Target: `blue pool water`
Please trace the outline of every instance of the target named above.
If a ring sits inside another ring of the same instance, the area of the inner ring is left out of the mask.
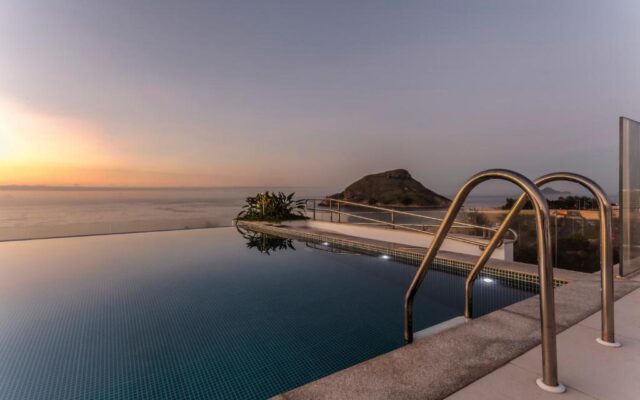
[[[0,243],[0,399],[257,399],[269,397],[402,346],[403,295],[416,268],[377,257],[321,251],[302,242],[270,243],[258,238],[249,243],[233,228]],[[463,277],[431,270],[415,302],[415,328],[419,330],[462,314]],[[482,314],[528,297],[533,293],[500,282],[477,280],[475,309]],[[265,253],[265,244],[277,248]]]

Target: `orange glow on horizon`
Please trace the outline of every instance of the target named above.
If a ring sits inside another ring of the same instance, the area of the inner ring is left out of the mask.
[[[0,98],[0,183],[7,184],[66,184],[70,180],[74,181],[78,178],[73,171],[79,168],[102,168],[124,161],[116,155],[106,136],[101,134],[97,129],[83,121],[36,112],[21,104]],[[78,183],[89,184],[96,180],[86,175]]]
[[[66,185],[101,186],[221,186],[242,183],[227,176],[220,176],[208,169],[176,165],[175,159],[171,164],[166,160],[148,160],[144,163],[141,157],[123,154],[125,146],[114,143],[113,139],[85,121],[40,113],[18,103],[0,97],[0,185]]]
[[[194,160],[183,154],[179,155],[163,152],[157,154],[147,150],[138,143],[132,146],[122,135],[110,135],[91,123],[77,119],[43,113],[0,95],[0,185],[101,186],[171,187],[208,186],[242,186],[269,185],[285,179],[287,175],[270,171],[255,165],[248,164],[239,159],[235,162],[222,164],[213,153],[210,160]]]
[[[60,162],[73,165],[107,165],[120,161],[114,154],[106,136],[84,121],[38,113],[22,105],[0,98],[0,163],[51,163]]]
[[[0,161],[0,185],[18,185],[89,186],[148,187],[166,187],[235,186],[239,183],[225,179],[220,179],[210,174],[183,173],[160,171],[151,171],[124,169],[118,169],[106,167],[84,167],[72,165],[37,163],[21,164],[4,164]]]

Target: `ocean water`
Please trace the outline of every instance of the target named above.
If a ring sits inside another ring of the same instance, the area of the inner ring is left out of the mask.
[[[318,198],[337,192],[336,188],[312,187],[245,187],[241,188],[173,189],[99,190],[76,189],[72,188],[27,190],[0,189],[0,241],[10,240],[149,231],[204,228],[230,226],[233,219],[240,210],[246,197],[266,190],[292,192],[302,198]],[[470,196],[464,204],[467,209],[496,207],[504,204],[506,195],[489,196]],[[432,216],[441,217],[442,211],[431,211]]]
[[[80,189],[0,190],[0,240],[8,240],[146,231],[202,228],[211,227],[230,226],[233,219],[240,210],[246,197],[267,190],[295,192],[298,197],[320,197],[332,192],[332,189],[321,188],[271,187],[245,187],[239,188],[111,190],[92,190]]]

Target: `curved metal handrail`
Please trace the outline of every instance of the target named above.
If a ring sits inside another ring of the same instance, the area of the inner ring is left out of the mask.
[[[600,227],[600,253],[601,275],[601,301],[602,305],[601,336],[597,342],[614,348],[620,345],[615,341],[614,324],[613,273],[612,224],[612,207],[603,189],[595,182],[588,178],[578,174],[563,172],[557,172],[545,175],[535,180],[535,184],[539,187],[554,181],[568,181],[576,183],[587,189],[597,199],[599,207]],[[472,269],[465,282],[465,318],[471,318],[472,314],[473,292],[473,284],[480,272],[499,243],[506,230],[525,205],[527,200],[526,194],[522,194],[504,219],[500,227],[487,246],[485,250]]]
[[[540,300],[543,377],[537,381],[538,385],[545,390],[556,392],[561,392],[565,390],[563,385],[559,384],[557,376],[557,362],[556,335],[553,283],[553,269],[551,263],[551,243],[549,226],[550,222],[549,210],[546,200],[536,185],[523,175],[509,170],[494,169],[481,172],[473,176],[464,184],[456,195],[406,293],[404,306],[405,310],[404,331],[405,341],[410,344],[413,340],[413,300],[417,291],[424,279],[427,269],[433,261],[465,199],[472,190],[479,184],[488,180],[497,179],[512,182],[521,188],[530,198],[534,206],[536,216],[540,286]]]

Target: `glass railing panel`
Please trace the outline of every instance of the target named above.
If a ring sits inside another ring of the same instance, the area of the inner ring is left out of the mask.
[[[621,238],[620,251],[620,272],[622,276],[630,274],[640,269],[640,123],[627,118],[621,117],[620,122],[620,231]]]

